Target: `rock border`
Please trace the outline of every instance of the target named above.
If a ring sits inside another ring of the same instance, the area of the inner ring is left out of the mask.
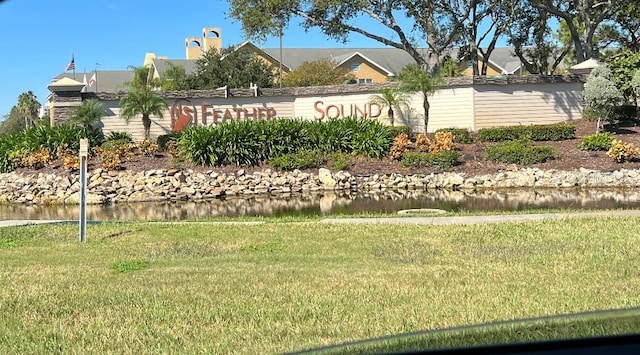
[[[195,201],[234,196],[253,196],[259,194],[272,195],[313,192],[330,190],[363,192],[372,193],[386,191],[475,190],[511,188],[593,188],[640,187],[640,170],[623,169],[610,172],[586,169],[575,171],[543,170],[536,168],[529,168],[471,177],[467,177],[462,173],[448,172],[436,174],[393,174],[353,175],[346,171],[333,172],[321,167],[316,174],[297,170],[290,172],[281,172],[270,169],[249,174],[242,169],[230,174],[209,171],[204,173],[191,170],[165,169],[148,170],[135,173],[126,171],[108,171],[98,168],[89,173],[87,203],[94,204],[163,201]],[[44,174],[24,175],[13,172],[0,174],[0,203],[21,204],[77,204],[79,199],[79,174]]]

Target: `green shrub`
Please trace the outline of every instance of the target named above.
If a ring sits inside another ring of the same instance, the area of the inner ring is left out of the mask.
[[[351,150],[344,153],[350,153],[352,152],[358,155],[363,155],[372,158],[380,158],[385,156],[389,151],[393,141],[394,136],[389,127],[372,120],[366,119],[351,119],[356,122],[357,127],[352,138]]]
[[[86,134],[83,128],[69,124],[61,124],[56,126],[42,125],[37,125],[26,130],[11,134],[0,136],[0,171],[5,172],[12,171],[15,167],[14,162],[20,161],[31,153],[37,151],[42,148],[46,148],[50,152],[57,152],[58,148],[63,146],[69,149],[78,152],[80,139],[85,138]]]
[[[518,164],[526,164],[541,163],[556,157],[556,151],[555,147],[547,146],[532,146],[529,141],[521,140],[516,140],[514,141],[507,141],[485,148],[485,154],[486,160]]]
[[[614,136],[608,132],[602,133],[597,133],[590,135],[585,136],[581,138],[581,141],[578,147],[580,150],[595,151],[605,151],[610,149]]]
[[[614,110],[614,116],[615,114],[617,120],[621,121],[630,120],[636,119],[638,114],[638,110],[637,106],[633,105],[619,105],[621,106],[617,106]]]
[[[133,143],[127,139],[126,138],[124,139],[116,139],[112,140],[110,139],[104,142],[100,147],[103,150],[111,151],[117,149],[126,148],[131,147],[129,148],[133,149]]]
[[[457,143],[464,144],[468,144],[473,143],[473,139],[469,130],[467,130],[469,129],[449,127],[451,128],[444,128],[436,130],[435,133],[442,132],[449,132],[453,134],[454,136],[454,141]]]
[[[344,153],[340,152],[335,152],[337,153],[332,153],[330,156],[331,163],[334,170],[346,170],[352,164],[351,159],[349,154]]]
[[[20,140],[20,132],[17,132],[0,136],[0,172],[9,172],[15,169],[13,162],[14,156],[14,150]]]
[[[275,168],[288,171],[298,169],[318,168],[326,161],[325,154],[317,150],[304,150],[299,152],[285,154],[270,160],[270,164]]]
[[[381,157],[387,154],[393,138],[393,133],[390,128],[376,121],[358,118],[346,118],[321,122],[307,121],[296,119],[286,119],[255,121],[248,120],[227,122],[214,126],[192,126],[183,131],[178,142],[178,146],[186,158],[194,164],[219,166],[228,164],[254,166],[283,155],[306,150],[317,150],[328,154],[336,152],[361,154],[370,157]]]
[[[435,167],[442,169],[449,169],[458,164],[459,162],[460,152],[453,150],[448,151],[442,151],[429,153],[429,162],[430,166]]]
[[[203,166],[221,165],[222,159],[222,154],[218,145],[220,141],[220,130],[215,126],[190,126],[183,130],[177,145],[180,151],[186,159],[195,164]]]
[[[598,112],[594,109],[591,107],[587,106],[583,108],[582,117],[584,120],[591,121],[596,121],[598,118]]]
[[[559,141],[563,140],[574,139],[575,137],[576,126],[564,123],[557,123],[559,124],[540,125],[536,125],[528,126],[529,136],[532,141]]]
[[[48,148],[52,151],[56,151],[58,147],[65,146],[75,152],[79,151],[79,143],[81,138],[88,138],[90,146],[99,146],[104,140],[104,136],[101,129],[95,131],[93,137],[87,137],[83,128],[67,124],[61,124],[49,128],[47,133],[49,137],[48,140]]]
[[[124,131],[111,131],[107,137],[107,140],[111,141],[116,140],[126,140],[132,143],[133,143],[133,139],[132,135],[128,132]]]
[[[395,135],[391,128],[373,120],[361,118],[342,118],[340,119],[335,119],[324,122],[304,122],[308,127],[306,131],[309,136],[311,144],[311,149],[317,148],[326,153],[339,152],[360,154],[369,157],[382,157],[386,155],[390,148]]]
[[[168,142],[171,141],[177,142],[179,140],[180,136],[180,132],[169,133],[171,134],[162,135],[158,136],[156,143],[158,144],[158,149],[161,151],[166,151]]]
[[[407,152],[403,154],[401,161],[401,165],[406,168],[433,167],[443,169],[447,169],[451,168],[459,163],[460,152],[453,150],[451,151],[443,151],[430,153],[416,152]]]
[[[511,141],[525,138],[534,141],[557,141],[575,138],[575,126],[564,123],[556,124],[521,126],[511,126],[501,127],[483,128],[478,131],[478,139],[481,141],[495,142],[506,141]]]

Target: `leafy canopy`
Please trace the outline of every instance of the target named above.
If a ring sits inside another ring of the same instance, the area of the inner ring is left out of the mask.
[[[18,99],[17,108],[19,113],[25,121],[25,126],[33,126],[38,120],[38,115],[41,105],[37,100],[36,95],[32,91],[28,91],[19,95]]]
[[[284,76],[283,81],[283,85],[287,87],[299,87],[312,86],[333,85],[344,84],[345,82],[356,78],[348,69],[341,67],[336,67],[335,61],[325,58],[314,61],[306,61],[294,70]]]
[[[150,131],[151,123],[150,116],[154,115],[159,118],[163,118],[163,113],[168,107],[166,101],[161,97],[157,95],[148,87],[143,87],[143,88],[131,90],[121,100],[121,106],[120,115],[128,124],[131,118],[141,114],[144,130],[145,138],[150,138]]]
[[[276,70],[268,63],[254,54],[244,50],[241,50],[231,47],[222,50],[212,49],[206,52],[202,57],[197,60],[196,65],[197,69],[195,75],[189,78],[190,86],[191,89],[216,89],[220,87],[226,86],[230,88],[247,88],[252,84],[262,87],[272,87]]]
[[[624,99],[623,95],[611,79],[612,75],[611,70],[602,66],[593,69],[588,78],[585,84],[583,93],[585,106],[594,111],[597,119],[596,132],[600,131],[602,120],[613,120],[614,118],[612,114],[615,107],[623,103]]]

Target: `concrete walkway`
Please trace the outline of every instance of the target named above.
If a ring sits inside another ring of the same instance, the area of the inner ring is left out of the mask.
[[[361,224],[365,223],[408,224],[422,224],[443,225],[466,224],[479,224],[509,222],[529,221],[552,220],[581,217],[640,217],[640,210],[621,210],[619,211],[605,211],[587,212],[565,213],[531,214],[499,215],[473,216],[461,216],[441,217],[437,216],[417,217],[394,217],[372,218],[334,218],[321,220],[321,223],[331,223],[335,224],[344,223],[350,223]]]
[[[2,220],[0,223],[0,228],[2,227],[23,226],[27,225],[46,224],[50,224],[73,223],[78,223],[78,221],[68,220]]]
[[[497,215],[475,216],[454,216],[446,217],[436,216],[414,217],[391,217],[369,218],[329,218],[320,220],[320,223],[329,224],[339,224],[343,223],[360,224],[412,224],[416,225],[420,224],[443,225],[466,224],[479,224],[509,222],[536,221],[545,220],[553,220],[582,217],[640,217],[640,210],[621,210],[617,211],[606,211],[563,213],[533,214]],[[41,224],[51,224],[70,223],[77,224],[78,220],[5,220],[0,222],[0,227],[19,226]],[[263,221],[229,222],[218,222],[212,221],[210,222],[162,221],[145,223],[190,223],[213,224],[233,224],[254,225],[268,223]],[[88,224],[101,223],[98,221],[87,221]]]

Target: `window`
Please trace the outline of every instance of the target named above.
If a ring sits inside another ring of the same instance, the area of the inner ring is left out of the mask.
[[[372,83],[372,79],[370,78],[360,78],[362,79],[358,79],[358,83],[362,84],[365,83]]]
[[[351,65],[351,70],[355,72],[359,71],[360,67],[360,63],[358,62],[352,62]]]

